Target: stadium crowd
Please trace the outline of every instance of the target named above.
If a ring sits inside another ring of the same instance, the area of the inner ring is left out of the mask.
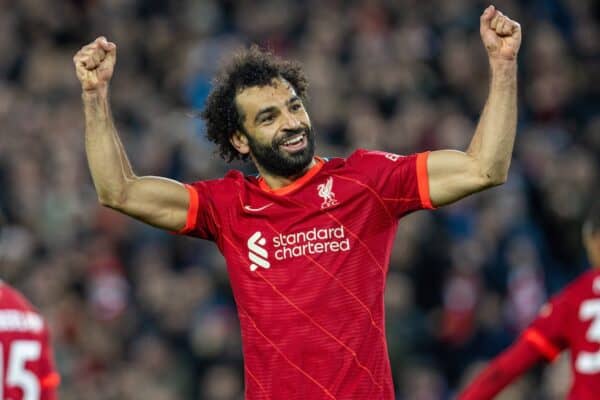
[[[257,42],[283,56],[303,62],[310,82],[308,107],[318,138],[317,154],[343,157],[359,146],[405,154],[437,148],[466,149],[488,90],[488,68],[478,32],[479,15],[486,4],[475,0],[266,1],[160,0],[0,0],[0,277],[25,292],[50,322],[61,379],[61,400],[159,400],[182,399],[233,400],[243,399],[243,370],[237,317],[222,257],[214,245],[150,228],[98,205],[85,160],[80,90],[71,61],[78,48],[102,33],[118,45],[118,63],[112,85],[112,106],[118,128],[136,172],[190,181],[220,177],[230,167],[215,154],[196,115],[208,93],[211,78],[221,62],[242,46]],[[581,218],[594,198],[600,177],[600,86],[595,75],[600,69],[600,5],[592,0],[498,0],[495,5],[522,25],[524,38],[520,58],[520,110],[517,143],[507,184],[433,212],[419,212],[401,220],[390,268],[386,298],[387,335],[398,399],[417,400],[449,399],[482,362],[503,350],[534,317],[545,300],[587,267],[580,239]],[[509,388],[501,399],[561,399],[569,385],[568,367],[564,358],[549,368],[541,369]]]

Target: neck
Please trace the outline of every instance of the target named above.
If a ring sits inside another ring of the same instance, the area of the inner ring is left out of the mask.
[[[312,167],[316,165],[316,161],[314,157],[313,158],[307,167],[306,167],[299,173],[292,176],[281,176],[269,173],[257,164],[257,168],[261,176],[267,185],[272,189],[278,189],[289,185],[302,176],[308,172]]]

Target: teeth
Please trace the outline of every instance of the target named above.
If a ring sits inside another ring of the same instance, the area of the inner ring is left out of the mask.
[[[284,145],[291,145],[299,143],[303,138],[303,135],[300,136],[295,138],[291,140],[284,142]]]

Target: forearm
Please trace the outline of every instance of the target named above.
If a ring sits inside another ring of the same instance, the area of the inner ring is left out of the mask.
[[[464,391],[459,394],[458,400],[484,400],[491,399],[503,389],[517,378],[543,359],[542,355],[530,344],[526,340],[520,339],[489,364]]]
[[[121,201],[127,184],[135,177],[114,124],[110,110],[107,90],[99,90],[95,91],[84,91],[82,96],[85,118],[85,143],[88,162],[94,184],[100,201],[104,204],[113,205]]]
[[[467,153],[477,161],[479,171],[483,178],[493,184],[505,182],[508,172],[515,138],[517,121],[517,66],[516,61],[491,62],[491,79],[489,95]]]

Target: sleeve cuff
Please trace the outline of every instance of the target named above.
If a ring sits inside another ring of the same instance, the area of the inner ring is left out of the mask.
[[[59,386],[61,380],[60,375],[56,372],[52,372],[46,376],[41,380],[41,384],[42,388],[47,389],[53,389]]]
[[[186,189],[188,190],[189,196],[189,204],[187,216],[186,221],[186,225],[176,233],[180,234],[186,234],[193,230],[196,226],[198,213],[199,203],[198,194],[194,187],[190,186],[192,185],[185,184]]]
[[[416,164],[417,174],[417,179],[419,195],[422,207],[425,209],[435,209],[431,201],[429,190],[429,183],[427,165],[427,161],[430,151],[417,154]]]
[[[534,346],[548,361],[552,361],[560,354],[561,350],[548,339],[536,330],[531,328],[526,330],[523,336],[524,340],[528,342]]]

